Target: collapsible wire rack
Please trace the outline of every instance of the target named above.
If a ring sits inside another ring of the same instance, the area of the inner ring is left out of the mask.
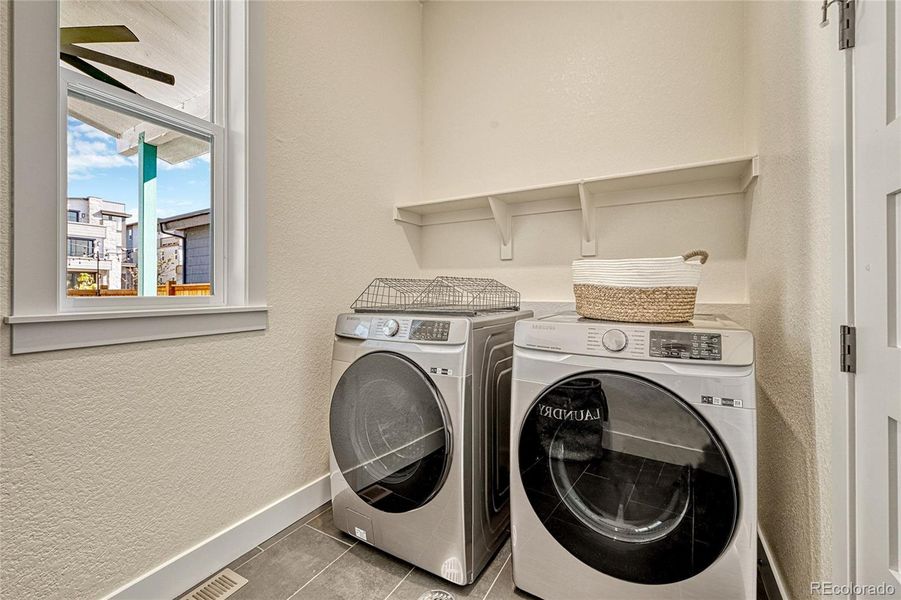
[[[399,278],[375,278],[350,307],[356,312],[408,312],[412,310],[415,300],[421,296],[433,281],[429,279]]]
[[[376,278],[350,307],[356,312],[415,312],[464,314],[473,315],[484,312],[511,311],[518,310],[520,305],[520,293],[494,279],[440,276],[431,280],[421,279]]]

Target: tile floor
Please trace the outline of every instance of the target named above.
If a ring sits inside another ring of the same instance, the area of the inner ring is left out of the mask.
[[[509,540],[474,583],[464,587],[457,586],[379,551],[338,530],[333,523],[330,505],[325,505],[244,554],[227,566],[249,581],[228,600],[417,600],[425,592],[436,589],[448,591],[457,599],[489,600],[536,599],[531,595],[514,588]],[[758,600],[768,599],[758,578]]]

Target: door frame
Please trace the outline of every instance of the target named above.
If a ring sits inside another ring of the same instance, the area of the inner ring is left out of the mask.
[[[841,325],[854,325],[854,232],[853,77],[853,48],[841,52],[835,46],[829,61],[831,114],[827,116],[831,127],[831,146],[830,150],[832,301],[831,321],[832,417],[832,487],[831,511],[832,517],[832,581],[837,584],[853,583],[856,579],[855,420],[854,374],[841,371],[838,351],[841,347],[840,330]]]

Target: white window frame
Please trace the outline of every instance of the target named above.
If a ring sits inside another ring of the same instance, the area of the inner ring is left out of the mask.
[[[229,284],[224,275],[224,261],[227,235],[226,225],[228,212],[226,175],[228,167],[225,157],[228,152],[228,136],[222,122],[200,118],[119,89],[72,70],[59,67],[59,126],[63,136],[67,130],[67,98],[73,94],[116,112],[131,114],[143,122],[160,125],[176,132],[209,140],[211,151],[211,233],[212,241],[211,256],[213,269],[211,273],[212,294],[207,296],[189,296],[75,297],[67,296],[65,286],[60,287],[58,305],[61,313],[84,312],[97,312],[113,310],[133,310],[145,308],[181,308],[189,306],[225,306]],[[61,142],[59,162],[60,199],[62,203],[66,203],[67,163],[67,145]],[[65,256],[61,254],[58,270],[64,281],[66,268]],[[215,104],[224,95],[217,90],[213,94]],[[225,78],[214,72],[214,80],[221,80]],[[213,119],[217,113],[225,113],[214,109]],[[138,230],[146,225],[138,222]],[[60,227],[67,227],[66,223],[60,223]]]
[[[265,220],[263,123],[262,28],[261,2],[216,0],[213,5],[211,117],[209,122],[121,90],[59,66],[58,47],[59,3],[16,0],[13,7],[13,282],[11,314],[5,318],[12,331],[12,354],[263,329],[267,326],[265,251]],[[170,127],[211,139],[213,270],[211,296],[167,297],[70,297],[66,296],[67,98],[70,89],[117,110],[126,110]],[[46,243],[54,231],[57,243]]]

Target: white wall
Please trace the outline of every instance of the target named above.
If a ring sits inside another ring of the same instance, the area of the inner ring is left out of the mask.
[[[417,3],[267,3],[268,219],[270,328],[263,332],[10,357],[9,330],[3,327],[0,412],[2,439],[0,583],[4,599],[94,598],[112,590],[327,472],[327,413],[331,342],[336,311],[346,308],[376,271],[414,275],[417,267],[409,244],[391,222],[391,204],[418,193],[420,129],[420,9]],[[0,3],[0,278],[0,313],[9,314],[10,194],[9,3]]]
[[[514,262],[499,263],[493,223],[416,228],[391,223],[392,203],[707,160],[761,150],[761,182],[747,199],[733,197],[603,209],[598,214],[599,256],[667,255],[702,246],[712,251],[700,296],[706,302],[750,302],[760,355],[761,518],[796,597],[803,597],[806,582],[825,573],[828,521],[823,483],[828,480],[828,334],[828,288],[824,134],[813,122],[826,99],[820,55],[833,51],[834,31],[815,30],[815,7],[808,3],[428,3],[421,21],[418,3],[267,3],[268,195],[270,328],[266,332],[10,357],[6,327],[0,334],[0,450],[2,454],[0,585],[9,597],[91,597],[111,590],[326,472],[329,353],[334,317],[374,275],[459,272],[491,275],[520,288],[529,301],[569,298],[568,262],[579,253],[575,214],[515,218]],[[9,303],[9,2],[0,7],[0,312],[8,315]],[[122,370],[121,379],[96,376],[111,369]]]
[[[839,108],[830,106],[830,62],[838,51],[835,19],[828,29],[817,28],[818,7],[806,2],[751,2],[746,4],[747,144],[760,151],[761,176],[749,195],[748,273],[752,329],[757,343],[759,466],[759,510],[761,526],[783,570],[791,599],[809,597],[809,581],[830,579],[831,545],[830,481],[831,433],[831,369],[837,368],[830,335],[830,137],[832,119],[841,119]]]
[[[431,2],[424,4],[423,198],[430,199],[635,171],[741,155],[743,151],[742,5],[734,2]],[[701,302],[746,302],[745,247],[745,203],[740,196],[599,209],[597,216],[598,257],[672,256],[700,246],[711,252],[700,293]],[[571,299],[570,262],[580,257],[578,213],[514,217],[514,261],[500,262],[494,222],[487,221],[424,227],[419,258],[425,273],[467,273],[495,277],[522,291],[528,300],[562,300]]]
[[[830,116],[827,55],[835,50],[835,30],[816,28],[817,6],[809,2],[432,3],[424,7],[423,198],[438,198],[748,154],[761,154],[761,177],[748,195],[600,209],[597,216],[598,257],[672,255],[699,246],[712,252],[698,296],[703,303],[750,302],[750,324],[757,338],[759,382],[760,518],[794,598],[807,596],[809,581],[829,577],[829,479],[830,401],[828,120]],[[423,227],[418,258],[425,273],[469,272],[496,277],[521,290],[527,300],[567,300],[570,296],[569,262],[579,257],[579,214],[574,212],[514,218],[514,261],[500,262],[494,222],[488,221]],[[731,306],[723,310],[745,323],[742,312]]]

